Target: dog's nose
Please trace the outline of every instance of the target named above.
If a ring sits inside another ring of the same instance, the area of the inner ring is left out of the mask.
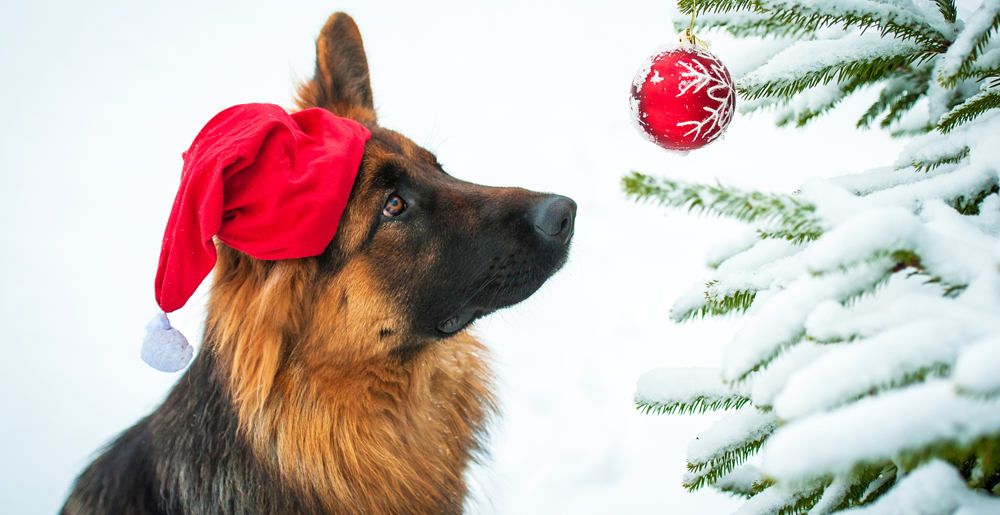
[[[573,235],[576,210],[576,204],[572,199],[558,195],[549,195],[542,199],[534,208],[534,228],[544,239],[563,244],[567,243]]]

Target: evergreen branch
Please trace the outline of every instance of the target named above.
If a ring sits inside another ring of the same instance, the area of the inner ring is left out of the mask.
[[[756,295],[757,290],[739,290],[729,295],[725,295],[720,299],[716,296],[706,294],[706,299],[708,303],[712,308],[714,312],[725,314],[735,310],[742,313],[749,309]],[[713,285],[717,284],[719,280],[713,280],[706,284],[706,287],[710,289]]]
[[[1000,472],[1000,437],[985,439],[974,451],[976,457],[975,462],[968,476],[968,484],[971,489],[986,489],[990,487],[994,479]]]
[[[903,54],[876,57],[829,65],[804,73],[793,79],[778,79],[757,84],[752,84],[744,79],[737,84],[737,90],[744,99],[751,100],[766,97],[788,98],[809,88],[835,81],[839,83],[847,83],[853,80],[869,83],[888,78],[900,68],[908,67],[914,63],[929,58],[928,54],[907,52]]]
[[[847,490],[843,498],[833,511],[838,511],[860,505],[870,485],[879,479],[885,469],[884,465],[876,466],[862,466],[860,470],[853,473],[853,480]]]
[[[897,454],[892,461],[903,471],[908,472],[933,459],[940,459],[950,463],[969,481],[976,466],[977,456],[993,452],[998,446],[998,435],[992,435],[979,438],[971,443],[962,443],[958,441],[949,439],[942,439],[932,443],[915,448],[907,449]],[[983,478],[983,482],[992,482],[990,477]]]
[[[1000,187],[994,183],[990,188],[980,191],[971,199],[967,201],[963,194],[953,200],[952,206],[959,212],[964,215],[978,215],[980,211],[979,207],[986,197],[995,193],[1000,193]]]
[[[942,15],[947,22],[952,23],[956,22],[957,10],[954,0],[935,0],[936,3]]]
[[[712,485],[721,477],[729,473],[736,467],[742,464],[750,457],[756,454],[771,434],[762,434],[759,438],[747,441],[743,446],[725,452],[721,455],[705,462],[693,463],[689,462],[687,466],[689,473],[685,475],[682,484],[689,492],[693,492],[707,485]]]
[[[822,230],[814,225],[808,224],[804,224],[800,227],[796,227],[792,229],[758,230],[758,236],[762,239],[784,239],[789,241],[794,244],[800,244],[818,239],[822,234]]]
[[[880,123],[880,127],[884,129],[890,127],[895,122],[901,119],[903,115],[910,111],[919,100],[925,96],[926,90],[925,91],[912,93],[906,92],[891,103],[889,107],[889,111],[885,118]]]
[[[961,104],[957,106],[943,116],[937,126],[938,130],[943,133],[947,133],[962,124],[969,122],[989,110],[1000,107],[1000,89],[996,89],[990,88],[971,97]]]
[[[772,36],[776,38],[801,36],[816,29],[781,23],[764,11],[736,11],[732,12],[713,14],[703,14],[695,19],[693,28],[704,30],[718,30],[732,35],[738,38],[744,38]],[[674,27],[677,32],[683,32],[690,24],[689,20],[674,21]]]
[[[902,95],[915,95],[919,98],[926,94],[929,88],[929,80],[934,67],[930,62],[924,64],[899,70],[888,80],[888,84],[880,93],[879,100],[874,103],[856,125],[859,128],[869,128],[876,118],[892,106]]]
[[[689,310],[676,316],[671,309],[670,319],[677,323],[682,323],[697,319],[704,318],[708,316],[721,316],[729,314],[742,314],[751,306],[757,292],[746,290],[737,292],[720,300],[711,299],[706,296],[706,303],[698,308]],[[718,281],[712,281],[705,285],[710,286]]]
[[[881,91],[877,100],[856,123],[856,128],[870,128],[871,124],[898,98],[908,92],[907,81],[898,78],[894,78],[889,80],[887,85]]]
[[[827,85],[804,91],[794,98],[785,100],[783,104],[790,106],[785,113],[776,120],[776,125],[780,127],[794,121],[796,127],[802,127],[817,117],[828,112],[838,105],[843,100],[869,82],[857,77],[843,84]],[[819,95],[820,101],[816,101],[815,96]],[[804,108],[800,104],[805,104]]]
[[[908,128],[895,130],[890,132],[890,137],[893,138],[912,137],[925,134],[934,130],[934,126],[928,124],[921,127],[915,128]]]
[[[738,482],[725,482],[726,476],[723,476],[713,484],[711,486],[720,492],[727,493],[733,496],[738,496],[747,499],[751,498],[758,494],[765,489],[774,485],[774,481],[758,475],[758,478],[754,480],[748,485]]]
[[[757,10],[757,0],[678,0],[677,5],[681,13],[688,15],[692,14],[692,9],[696,10],[694,14],[717,13],[740,10]]]
[[[884,12],[870,11],[866,12],[859,9],[836,12],[825,11],[831,4],[802,5],[790,0],[762,0],[760,6],[773,13],[773,19],[777,22],[798,26],[811,31],[821,27],[839,25],[846,29],[856,27],[863,32],[873,28],[878,30],[882,37],[890,36],[902,40],[911,40],[936,53],[944,52],[950,42],[946,36],[925,23],[922,17],[881,4],[871,3],[872,8],[884,7]]]
[[[700,396],[686,402],[663,403],[635,400],[636,409],[645,414],[670,415],[702,414],[708,411],[731,410],[739,409],[750,402],[749,398],[734,393],[731,397],[722,398],[706,397]]]
[[[970,151],[969,147],[963,147],[958,152],[942,156],[932,160],[923,160],[915,159],[908,165],[912,167],[918,172],[927,172],[935,169],[942,165],[951,164],[956,164],[960,162],[968,156]]]
[[[784,352],[791,347],[801,342],[805,337],[805,331],[803,330],[789,340],[778,345],[773,352],[759,361],[751,368],[743,373],[734,380],[732,384],[738,384],[746,380],[750,375],[767,367]],[[765,410],[771,406],[761,406],[760,409]]]
[[[950,88],[955,87],[959,81],[959,76],[966,75],[974,66],[975,62],[985,49],[992,34],[1000,29],[1000,0],[985,0],[982,4],[965,23],[965,28],[958,36],[943,55],[938,79],[943,86]]]
[[[890,489],[895,483],[897,479],[897,467],[892,462],[883,468],[880,474],[868,487],[862,497],[858,500],[858,505],[862,506],[870,504],[876,501]]]
[[[758,482],[755,481],[752,486],[750,498],[760,493],[766,489],[776,484],[775,481],[769,478],[765,477]]]
[[[861,301],[862,299],[876,295],[878,291],[885,287],[896,272],[895,267],[890,267],[890,270],[885,273],[882,277],[875,281],[866,288],[860,289],[847,296],[840,301],[842,305],[849,308]],[[811,340],[820,343],[838,343],[833,341],[828,342],[817,340]],[[853,335],[847,341],[855,339]]]
[[[811,510],[821,499],[827,485],[825,485],[807,492],[800,497],[796,497],[795,502],[781,508],[777,511],[777,515],[795,515],[804,514]]]
[[[693,184],[663,178],[657,179],[634,172],[622,179],[623,187],[628,196],[637,200],[653,200],[664,206],[680,208],[687,206],[689,211],[711,212],[723,216],[731,217],[747,222],[774,220],[780,224],[780,228],[791,231],[823,233],[819,221],[815,214],[815,206],[790,195],[778,194],[766,194],[754,191],[748,192],[718,185],[713,186]]]

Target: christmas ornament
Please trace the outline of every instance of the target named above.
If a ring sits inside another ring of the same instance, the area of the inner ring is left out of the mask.
[[[661,48],[641,66],[632,83],[630,105],[632,119],[638,131],[650,141],[668,150],[684,152],[700,148],[720,138],[730,123],[735,107],[735,88],[730,74],[725,66],[701,41],[694,37],[689,27],[681,38],[680,46]]]
[[[257,259],[272,260],[301,258],[321,254],[332,240],[349,197],[370,134],[369,130],[354,120],[342,118],[318,107],[290,114],[273,104],[247,104],[231,107],[216,115],[198,134],[185,156],[180,186],[165,230],[155,285],[156,300],[162,311],[148,325],[140,357],[155,369],[171,372],[184,368],[194,353],[183,334],[171,326],[165,313],[181,308],[216,264],[215,238]]]

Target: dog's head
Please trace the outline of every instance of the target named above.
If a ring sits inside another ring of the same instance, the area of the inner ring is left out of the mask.
[[[363,123],[372,131],[352,194],[337,235],[320,261],[321,273],[336,273],[361,261],[370,280],[401,316],[386,326],[372,326],[371,331],[384,335],[401,333],[411,337],[400,345],[410,347],[428,339],[444,338],[466,327],[476,318],[526,299],[564,264],[574,229],[575,203],[566,197],[537,193],[518,188],[486,187],[459,180],[444,171],[433,154],[398,133],[377,126],[364,50],[358,28],[347,15],[335,15],[325,26],[317,44],[317,66],[314,79],[300,87],[300,107],[321,107]]]

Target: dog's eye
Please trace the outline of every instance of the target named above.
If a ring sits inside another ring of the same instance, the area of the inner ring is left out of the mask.
[[[382,214],[387,217],[394,217],[399,215],[406,209],[406,205],[403,199],[398,194],[393,194],[388,199],[383,209]]]

